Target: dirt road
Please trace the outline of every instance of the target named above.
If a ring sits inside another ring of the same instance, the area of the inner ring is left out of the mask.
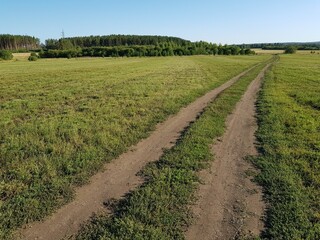
[[[41,222],[36,222],[25,227],[17,233],[18,237],[25,240],[36,239],[52,240],[59,239],[75,234],[79,229],[81,224],[90,218],[94,212],[108,211],[105,207],[103,203],[111,199],[119,199],[142,183],[142,179],[136,174],[149,162],[158,160],[162,154],[164,148],[169,148],[173,146],[179,137],[181,132],[188,126],[207,105],[211,101],[221,92],[230,86],[249,71],[250,69],[240,74],[217,88],[209,92],[181,110],[178,114],[170,117],[164,122],[158,125],[155,131],[147,138],[141,141],[129,151],[123,154],[117,159],[105,165],[105,170],[95,175],[90,179],[90,183],[77,189],[74,200],[61,208]]]
[[[257,128],[255,116],[255,104],[257,95],[265,72],[269,66],[268,64],[250,85],[241,100],[236,106],[235,111],[227,118],[227,130],[221,139],[219,139],[212,149],[214,156],[214,161],[210,169],[201,172],[200,176],[204,183],[200,188],[197,194],[199,199],[193,209],[195,216],[195,223],[190,227],[186,233],[186,238],[191,240],[196,239],[236,239],[242,236],[259,235],[264,226],[261,220],[265,207],[263,202],[261,189],[251,181],[251,175],[256,171],[250,163],[243,158],[250,155],[257,155],[257,151],[255,147],[255,138],[254,134]]]

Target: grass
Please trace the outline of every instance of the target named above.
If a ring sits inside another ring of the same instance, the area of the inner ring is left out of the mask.
[[[149,164],[141,173],[146,179],[146,183],[130,194],[116,205],[113,216],[107,216],[103,215],[94,217],[91,222],[80,231],[77,237],[78,240],[91,239],[184,239],[183,232],[186,227],[191,223],[192,216],[189,210],[190,203],[194,201],[194,193],[199,183],[197,172],[202,169],[208,166],[212,158],[210,147],[215,139],[223,134],[225,127],[225,123],[226,117],[230,114],[250,83],[265,65],[261,64],[216,98],[214,102],[209,105],[198,119],[186,130],[178,143],[172,148],[166,151],[159,161]]]
[[[132,58],[104,59],[100,58],[74,59],[54,59],[31,62],[25,60],[0,62],[0,185],[0,238],[7,238],[9,233],[26,223],[43,218],[61,205],[72,199],[74,186],[82,184],[105,163],[122,153],[131,145],[146,137],[156,124],[206,92],[220,85],[232,77],[253,65],[266,59],[268,56],[242,56],[230,57],[194,56],[192,57],[143,58]]]
[[[278,50],[264,49],[258,48],[254,48],[251,50],[255,51],[256,54],[280,54],[284,53],[284,50]]]
[[[260,55],[261,54],[283,54],[284,52],[284,50],[273,50],[269,49],[253,48],[255,49],[251,49],[256,52],[255,53]],[[305,55],[309,55],[312,53],[310,52],[315,52],[311,54],[315,54],[314,55],[320,54],[320,50],[299,50],[298,49],[297,54],[301,55],[300,54]]]
[[[281,55],[280,60],[268,74],[261,93],[258,106],[259,112],[259,129],[257,133],[263,155],[254,161],[261,170],[258,180],[264,187],[269,206],[267,213],[267,227],[264,233],[264,237],[270,239],[320,239],[320,133],[320,59],[319,55]]]

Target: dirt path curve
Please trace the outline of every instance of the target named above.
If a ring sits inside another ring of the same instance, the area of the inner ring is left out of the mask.
[[[94,212],[109,211],[105,208],[103,203],[110,199],[119,199],[142,183],[142,179],[136,175],[148,162],[158,160],[163,153],[163,149],[172,147],[180,135],[181,131],[191,123],[209,102],[210,102],[222,91],[229,87],[254,67],[252,67],[233,78],[219,87],[209,92],[181,110],[178,114],[170,117],[162,123],[157,125],[156,130],[147,138],[141,141],[129,151],[123,154],[117,159],[105,165],[105,170],[95,175],[90,179],[90,183],[80,188],[76,189],[75,199],[71,202],[58,210],[52,215],[41,222],[36,222],[25,227],[18,233],[19,237],[26,240],[37,239],[49,240],[60,239],[75,234],[79,229],[81,224],[90,218]]]
[[[257,94],[260,88],[263,76],[269,65],[267,65],[250,85],[233,112],[227,119],[227,130],[221,139],[214,145],[212,149],[215,159],[210,169],[201,172],[200,176],[204,183],[200,188],[197,194],[199,198],[193,209],[195,216],[195,223],[190,227],[186,233],[186,238],[191,240],[198,239],[206,240],[207,239],[236,239],[241,236],[259,235],[264,226],[261,218],[264,212],[264,206],[261,189],[253,183],[249,177],[255,170],[248,161],[244,160],[245,156],[258,154],[255,145],[255,138],[254,134],[257,128],[255,116],[255,105]]]

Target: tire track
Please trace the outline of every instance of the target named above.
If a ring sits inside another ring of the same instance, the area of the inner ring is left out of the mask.
[[[238,102],[234,111],[228,118],[226,122],[227,130],[221,139],[218,139],[217,143],[213,145],[212,150],[215,159],[210,169],[201,172],[200,177],[205,183],[200,186],[197,196],[199,199],[193,209],[195,216],[195,223],[186,231],[186,239],[235,239],[245,236],[258,236],[263,229],[264,225],[261,219],[264,213],[265,205],[262,199],[262,189],[252,182],[250,175],[256,171],[254,167],[247,161],[244,158],[248,156],[258,154],[255,145],[255,132],[257,128],[257,123],[255,117],[255,102],[265,73],[271,64],[268,64],[251,83],[239,103]]]

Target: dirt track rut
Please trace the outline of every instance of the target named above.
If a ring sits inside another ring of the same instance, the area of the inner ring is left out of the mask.
[[[86,221],[91,217],[93,213],[104,211],[108,212],[103,203],[110,199],[119,199],[142,183],[142,179],[136,174],[149,162],[158,160],[163,153],[163,149],[172,147],[179,137],[184,128],[188,126],[208,104],[211,101],[221,92],[232,85],[241,77],[254,67],[252,67],[233,78],[219,87],[209,92],[181,110],[178,114],[170,117],[162,123],[157,125],[156,130],[147,138],[141,141],[129,151],[123,154],[118,158],[109,163],[104,166],[104,170],[93,176],[88,184],[76,189],[75,200],[62,207],[43,221],[30,224],[17,233],[19,237],[26,240],[37,239],[50,240],[59,239],[73,235],[78,231],[82,223]]]
[[[270,65],[267,65],[250,85],[242,98],[238,103],[234,111],[228,118],[226,123],[227,129],[222,138],[211,148],[215,159],[210,169],[201,172],[200,176],[204,183],[200,188],[197,194],[199,199],[193,209],[195,216],[195,223],[190,227],[186,233],[186,238],[191,240],[196,239],[200,239],[204,240],[209,239],[235,239],[245,236],[258,236],[264,226],[261,218],[263,215],[265,206],[262,200],[262,192],[260,187],[253,183],[250,176],[256,171],[252,165],[244,159],[247,156],[257,155],[257,151],[255,145],[255,132],[257,128],[257,123],[255,117],[255,105],[257,94],[260,88],[264,74]]]

